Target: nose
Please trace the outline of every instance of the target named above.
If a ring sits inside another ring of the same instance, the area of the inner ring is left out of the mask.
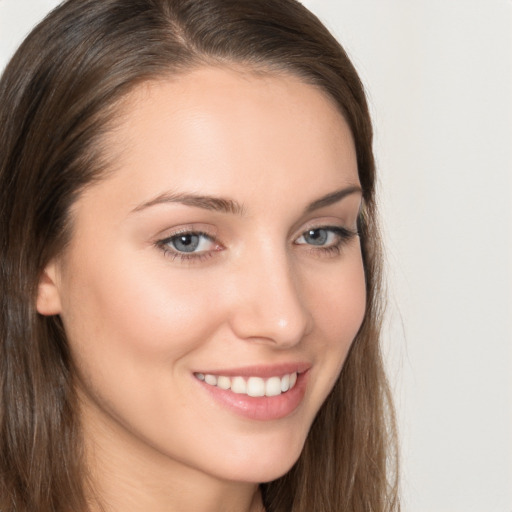
[[[312,329],[313,319],[305,297],[299,273],[284,250],[280,252],[268,247],[260,253],[250,258],[232,274],[233,280],[233,301],[230,316],[231,327],[238,338],[270,343],[279,348],[289,348],[299,343]]]

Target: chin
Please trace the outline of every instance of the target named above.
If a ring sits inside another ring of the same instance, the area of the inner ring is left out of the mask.
[[[224,479],[253,483],[265,483],[278,479],[287,473],[297,461],[301,454],[304,443],[304,441],[296,443],[292,446],[288,443],[281,441],[280,445],[272,443],[264,447],[258,447],[256,443],[244,452],[240,453],[231,453],[232,457],[226,457],[224,460]],[[240,454],[240,458],[235,456]],[[276,443],[280,443],[276,439]]]

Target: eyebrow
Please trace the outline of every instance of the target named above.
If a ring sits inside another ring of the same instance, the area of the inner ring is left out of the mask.
[[[338,202],[345,198],[347,196],[357,193],[362,193],[362,188],[356,185],[354,185],[333,192],[326,195],[314,201],[308,205],[305,211],[307,213],[312,212],[321,208],[329,206]]]
[[[244,215],[245,211],[245,207],[233,199],[204,195],[198,195],[191,193],[174,193],[170,192],[161,194],[153,199],[139,205],[132,210],[132,213],[141,211],[150,207],[161,204],[172,203],[179,203],[184,205],[222,213],[228,213],[238,215]],[[337,203],[347,196],[356,193],[362,193],[361,187],[354,185],[327,194],[309,204],[306,208],[304,213],[309,213],[324,207]]]
[[[184,205],[224,213],[228,213],[240,215],[244,215],[244,208],[241,204],[234,200],[230,199],[211,196],[191,194],[187,193],[164,193],[151,200],[140,205],[133,209],[132,212],[137,212],[158,204],[173,203],[180,203]]]

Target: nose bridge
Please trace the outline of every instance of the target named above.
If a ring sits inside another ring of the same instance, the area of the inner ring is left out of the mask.
[[[284,247],[278,248],[269,244],[265,244],[246,257],[238,272],[236,285],[238,301],[233,310],[232,325],[237,335],[242,338],[250,338],[270,341],[283,347],[289,347],[299,342],[308,331],[311,325],[312,319],[301,293],[301,284],[300,279],[292,259]]]

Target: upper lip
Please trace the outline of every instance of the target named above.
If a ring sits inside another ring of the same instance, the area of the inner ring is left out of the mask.
[[[193,373],[211,374],[212,375],[232,377],[238,376],[247,377],[252,377],[250,376],[265,378],[276,376],[280,376],[296,372],[299,373],[305,373],[311,366],[311,364],[304,362],[286,363],[269,365],[253,365],[233,368],[202,370]]]

